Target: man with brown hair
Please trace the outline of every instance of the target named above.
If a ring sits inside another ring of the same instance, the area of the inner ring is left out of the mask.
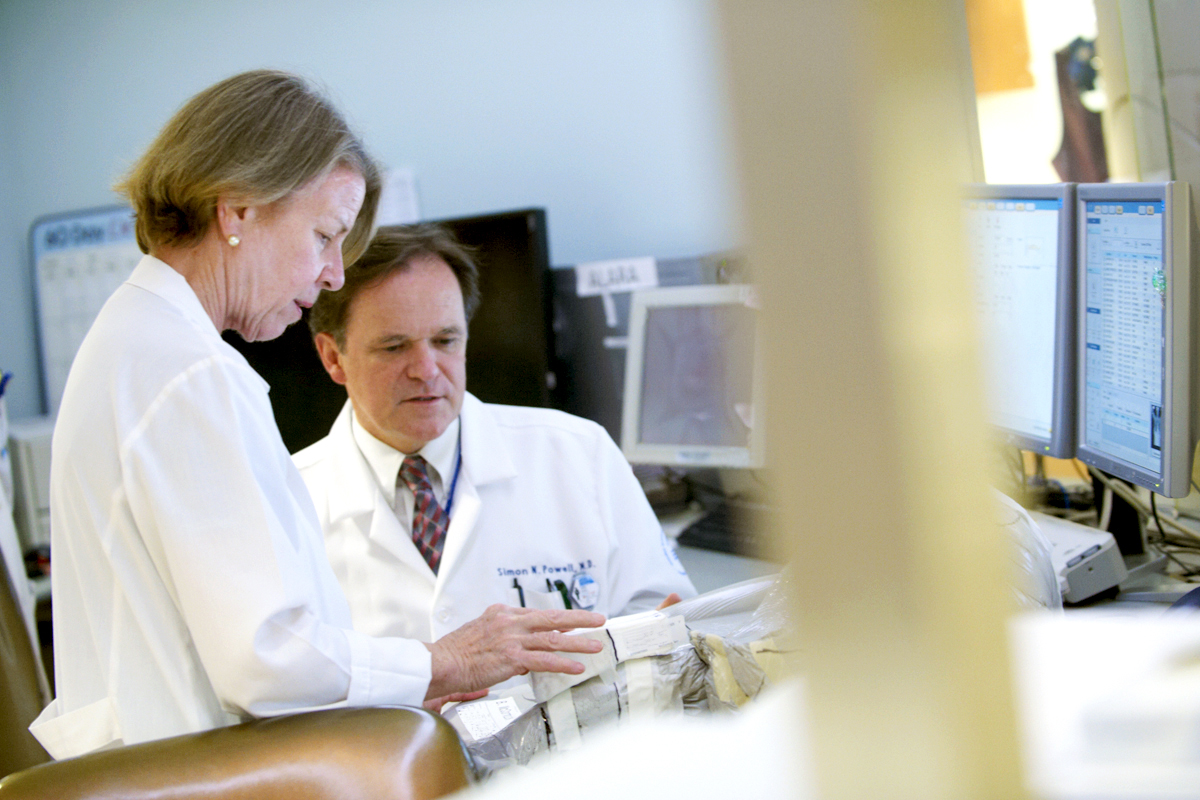
[[[356,629],[366,633],[435,642],[503,606],[511,614],[527,609],[588,609],[612,616],[651,608],[696,593],[621,453],[600,425],[555,410],[485,404],[465,391],[468,321],[479,301],[477,273],[468,252],[436,225],[381,229],[360,261],[348,270],[342,291],[323,293],[309,318],[318,352],[333,381],[346,386],[350,400],[326,438],[295,455],[325,530],[327,553],[349,598]]]

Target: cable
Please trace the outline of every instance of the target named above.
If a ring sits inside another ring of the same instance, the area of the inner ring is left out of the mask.
[[[1099,530],[1107,530],[1111,519],[1111,514],[1113,502],[1113,493],[1110,487],[1106,485],[1101,496],[1101,500],[1098,524]]]
[[[1156,502],[1156,496],[1154,492],[1150,492],[1150,506],[1154,521],[1160,538],[1164,537],[1165,531],[1158,514]]]
[[[1128,503],[1145,518],[1155,517],[1156,521],[1162,522],[1131,488],[1122,482],[1113,480],[1098,470],[1089,468],[1089,472],[1099,480],[1106,488],[1106,494],[1110,491]],[[1200,545],[1200,534],[1168,518],[1164,522],[1181,534],[1190,542],[1194,542]],[[1110,510],[1106,508],[1104,513],[1108,514]],[[1112,505],[1107,500],[1105,506]],[[1102,529],[1108,527],[1103,524]]]
[[[1200,565],[1189,564],[1178,557],[1180,555],[1200,556],[1200,535],[1168,518],[1163,518],[1158,514],[1156,499],[1153,492],[1150,493],[1150,507],[1148,508],[1132,489],[1120,481],[1113,480],[1099,471],[1088,469],[1104,485],[1106,498],[1111,494],[1115,494],[1125,500],[1143,517],[1153,517],[1157,528],[1157,537],[1152,543],[1157,551],[1179,568],[1181,578],[1188,579],[1200,576]],[[1167,527],[1173,528],[1177,533],[1167,533]],[[1106,505],[1112,502],[1106,500]]]

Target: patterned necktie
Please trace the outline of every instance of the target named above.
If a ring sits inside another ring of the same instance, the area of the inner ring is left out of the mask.
[[[412,537],[415,545],[434,573],[437,574],[449,521],[449,517],[438,503],[426,472],[426,462],[421,456],[406,456],[399,471],[399,477],[414,495],[414,510],[412,524]]]

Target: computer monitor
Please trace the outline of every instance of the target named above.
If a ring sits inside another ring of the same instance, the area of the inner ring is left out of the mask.
[[[1192,214],[1189,186],[1184,181],[1148,184],[1082,184],[1077,187],[1079,296],[1079,368],[1078,458],[1089,465],[1170,498],[1188,495],[1197,433],[1196,362],[1196,281],[1193,273]]]
[[[690,467],[761,467],[764,462],[763,400],[759,298],[754,288],[747,285],[710,285],[637,291],[632,294],[622,416],[622,449],[629,462]]]
[[[540,207],[472,216],[433,220],[450,230],[460,242],[472,248],[479,275],[481,302],[469,325],[467,368],[467,390],[485,402],[540,407],[550,406],[551,363],[553,344],[549,242],[546,211]]]
[[[481,303],[468,328],[467,389],[486,402],[520,405],[545,406],[549,404],[548,376],[551,352],[548,232],[545,211],[539,207],[434,221],[449,229],[460,242],[471,248],[479,270]],[[346,400],[346,390],[332,381],[323,368],[306,325],[306,319],[287,329],[282,336],[272,341],[248,343],[230,331],[223,338],[242,353],[269,385],[274,416],[288,450],[294,453],[325,436]]]
[[[606,298],[599,295],[580,296],[575,267],[562,267],[551,270],[554,344],[552,368],[557,380],[552,392],[552,405],[556,408],[598,422],[606,429],[615,442],[621,441],[621,423],[631,290],[615,292]],[[655,259],[658,287],[717,284],[720,276],[740,269],[741,258],[735,253],[714,253],[693,257]]]
[[[978,317],[980,321],[990,422],[1006,441],[1024,450],[1057,458],[1072,458],[1075,454],[1076,313],[1075,270],[1074,183],[1041,185],[972,185],[966,188],[962,205],[969,258],[976,276]]]

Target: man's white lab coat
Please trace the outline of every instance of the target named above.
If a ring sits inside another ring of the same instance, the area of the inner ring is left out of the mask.
[[[592,422],[553,410],[485,404],[467,393],[460,413],[462,463],[439,573],[434,575],[397,519],[352,435],[350,403],[344,408],[328,436],[295,456],[326,534],[326,551],[350,602],[355,629],[372,635],[401,636],[431,642],[477,617],[492,603],[519,604],[522,594],[528,607],[562,606],[557,581],[572,598],[573,605],[612,615],[651,608],[672,591],[690,598],[696,593],[630,468],[606,430]]]

